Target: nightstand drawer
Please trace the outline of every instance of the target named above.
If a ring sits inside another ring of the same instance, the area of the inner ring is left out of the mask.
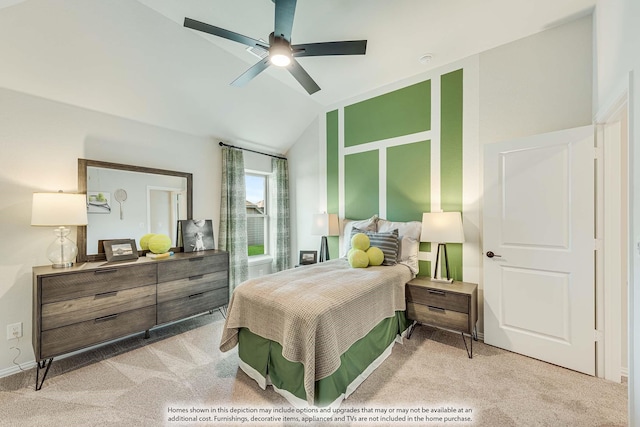
[[[462,313],[456,311],[446,310],[441,308],[408,302],[407,305],[407,316],[409,319],[418,321],[418,322],[442,328],[465,332],[470,334],[472,332],[469,328],[469,318],[468,314]]]
[[[420,286],[407,285],[406,290],[407,296],[406,294],[407,301],[431,306],[463,313],[469,313],[469,299],[468,295],[461,294]]]

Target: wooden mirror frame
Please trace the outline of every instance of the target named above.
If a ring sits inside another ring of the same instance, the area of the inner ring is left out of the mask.
[[[129,165],[85,159],[78,159],[78,192],[86,195],[87,191],[87,167],[93,167],[143,173],[174,176],[185,178],[187,182],[187,219],[193,219],[193,202],[192,198],[193,194],[192,186],[193,182],[193,177],[191,173]],[[87,254],[87,226],[77,226],[77,242],[78,250],[77,263],[92,261],[103,261],[107,258],[104,253],[92,254]],[[169,249],[175,252],[181,252],[183,248],[178,247]]]

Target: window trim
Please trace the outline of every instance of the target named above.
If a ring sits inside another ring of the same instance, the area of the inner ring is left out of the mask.
[[[260,171],[245,169],[245,184],[246,182],[246,176],[250,176],[259,177],[264,179],[264,186],[263,190],[264,198],[264,214],[247,214],[247,219],[252,218],[264,218],[264,254],[249,256],[249,261],[255,258],[258,262],[259,260],[255,257],[271,257],[269,239],[270,220],[269,211],[269,178],[270,174]]]

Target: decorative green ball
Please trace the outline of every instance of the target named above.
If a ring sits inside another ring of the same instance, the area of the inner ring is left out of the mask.
[[[369,263],[369,258],[365,252],[356,248],[351,254],[348,259],[350,266],[354,268],[366,268]]]
[[[366,234],[362,233],[356,233],[351,239],[351,244],[353,248],[365,251],[370,247],[370,240],[368,236]]]
[[[382,264],[384,260],[384,254],[383,252],[380,248],[372,246],[366,251],[369,261],[369,265],[376,266],[382,265]]]
[[[167,236],[163,234],[156,234],[150,238],[148,242],[149,250],[153,253],[157,254],[166,253],[171,247],[171,239]]]
[[[140,238],[140,246],[142,250],[148,250],[149,248],[149,239],[156,235],[153,233],[149,233],[144,235]]]

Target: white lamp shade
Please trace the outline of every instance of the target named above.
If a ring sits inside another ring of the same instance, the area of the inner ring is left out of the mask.
[[[421,238],[419,239],[423,242],[450,243],[464,243],[464,235],[461,216],[461,212],[435,212],[433,213],[423,213]]]
[[[325,213],[321,214],[314,214],[313,219],[311,230],[311,235],[326,236],[335,236],[339,235],[339,229],[338,218],[337,214],[330,214]]]
[[[87,225],[88,221],[87,215],[86,196],[87,195],[57,192],[59,193],[34,193],[33,197],[31,225],[36,226],[68,226]]]

